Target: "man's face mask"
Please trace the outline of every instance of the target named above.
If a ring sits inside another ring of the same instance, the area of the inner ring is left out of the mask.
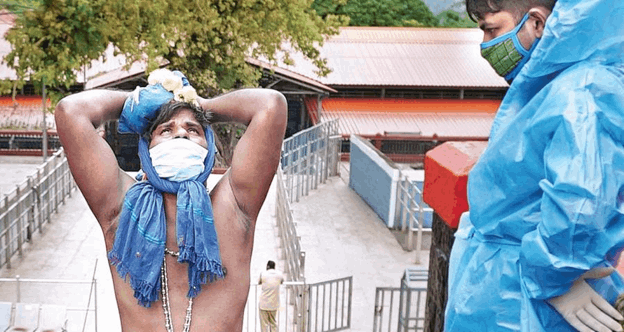
[[[481,44],[481,55],[488,61],[498,74],[506,79],[508,83],[511,83],[529,59],[539,40],[538,37],[533,43],[530,50],[525,50],[518,38],[517,34],[529,17],[528,12],[516,27],[512,30],[487,42]]]
[[[162,142],[149,150],[153,166],[158,175],[162,178],[177,182],[196,179],[204,170],[204,161],[208,153],[207,149],[185,138],[177,138]]]

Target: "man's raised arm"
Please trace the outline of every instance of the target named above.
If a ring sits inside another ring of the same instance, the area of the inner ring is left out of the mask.
[[[125,100],[129,92],[99,90],[91,90],[64,97],[55,108],[55,117],[57,130],[68,160],[71,171],[75,180],[91,209],[103,228],[115,218],[120,209],[125,191],[131,184],[130,177],[125,175],[119,168],[114,153],[104,139],[96,132],[96,128],[108,121],[119,118]]]
[[[247,125],[247,130],[236,146],[232,161],[230,173],[230,181],[233,192],[240,209],[251,219],[255,220],[263,203],[273,178],[278,164],[287,121],[287,103],[285,97],[277,91],[269,89],[242,89],[211,99],[199,99],[200,104],[204,110],[213,112],[213,122],[230,121],[238,122]]]

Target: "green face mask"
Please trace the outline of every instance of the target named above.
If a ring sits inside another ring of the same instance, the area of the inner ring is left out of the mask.
[[[535,40],[530,50],[526,50],[522,45],[518,39],[517,34],[529,17],[528,12],[516,27],[512,30],[487,42],[481,44],[481,54],[486,59],[499,75],[503,77],[509,82],[514,79],[529,59],[539,39]]]

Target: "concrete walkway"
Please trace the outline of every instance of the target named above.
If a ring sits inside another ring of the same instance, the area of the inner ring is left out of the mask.
[[[43,157],[32,157],[0,156],[0,195],[7,194],[15,189],[15,186],[26,180],[28,176],[36,173],[37,166],[43,163]]]
[[[311,283],[349,276],[353,276],[353,305],[350,331],[367,332],[372,330],[375,294],[375,287],[399,287],[404,270],[408,267],[414,266],[415,256],[414,252],[405,252],[379,218],[348,186],[346,169],[342,168],[342,177],[334,177],[292,206],[298,234],[301,238],[302,247],[306,252],[305,274],[307,282]],[[43,234],[37,235],[22,257],[12,260],[12,269],[0,269],[0,278],[12,278],[18,275],[22,278],[91,280],[96,259],[98,263],[97,271],[98,327],[100,331],[121,331],[101,230],[79,191],[73,191],[72,195],[53,217],[51,224],[45,226]],[[262,209],[257,223],[250,271],[252,284],[256,284],[259,273],[264,270],[268,259],[277,261],[278,269],[283,268],[275,222],[275,189],[273,185]],[[71,307],[86,307],[89,293],[89,285],[21,285],[22,302],[33,302],[51,304],[62,304]],[[15,283],[0,283],[0,301],[16,301]],[[70,313],[70,331],[81,331],[85,312]],[[94,316],[92,312],[88,315],[86,331],[94,331]],[[428,252],[422,252],[422,266],[428,266]],[[213,186],[220,176],[211,176],[209,186]],[[0,173],[7,174],[4,170],[6,164],[0,164]]]
[[[330,177],[326,183],[322,184],[299,202],[292,205],[294,218],[297,223],[297,233],[301,237],[302,249],[306,251],[305,273],[307,282],[312,283],[344,277],[353,276],[353,287],[351,331],[366,332],[372,331],[374,313],[375,291],[376,287],[400,287],[400,281],[406,268],[418,266],[428,267],[429,251],[423,251],[420,265],[415,264],[416,252],[406,252],[378,216],[348,185],[348,169],[341,167],[341,177]]]
[[[92,279],[97,260],[97,268],[95,276],[97,280],[98,326],[100,331],[121,331],[110,271],[107,262],[103,236],[100,228],[79,191],[73,190],[71,199],[66,199],[65,205],[59,206],[58,213],[51,216],[51,222],[44,225],[42,234],[34,233],[32,244],[27,246],[22,257],[12,258],[12,267],[0,269],[0,278],[19,278],[42,279],[88,281]],[[71,283],[67,284],[49,283],[39,284],[25,282],[20,285],[21,303],[56,304],[78,309],[86,309],[89,301],[90,284]],[[0,301],[15,302],[17,298],[16,283],[12,282],[0,283]],[[82,331],[86,311],[68,311],[69,331]],[[88,313],[85,331],[95,331],[95,316],[93,311]],[[91,308],[93,309],[94,298],[91,298]]]

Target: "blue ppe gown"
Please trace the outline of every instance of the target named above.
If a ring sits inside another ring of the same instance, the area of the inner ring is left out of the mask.
[[[566,293],[577,278],[594,267],[613,264],[624,243],[624,0],[559,0],[547,21],[543,36],[529,60],[510,87],[493,122],[488,146],[470,173],[468,183],[469,212],[462,215],[450,259],[449,284],[445,323],[445,331],[575,331],[546,300]]]

